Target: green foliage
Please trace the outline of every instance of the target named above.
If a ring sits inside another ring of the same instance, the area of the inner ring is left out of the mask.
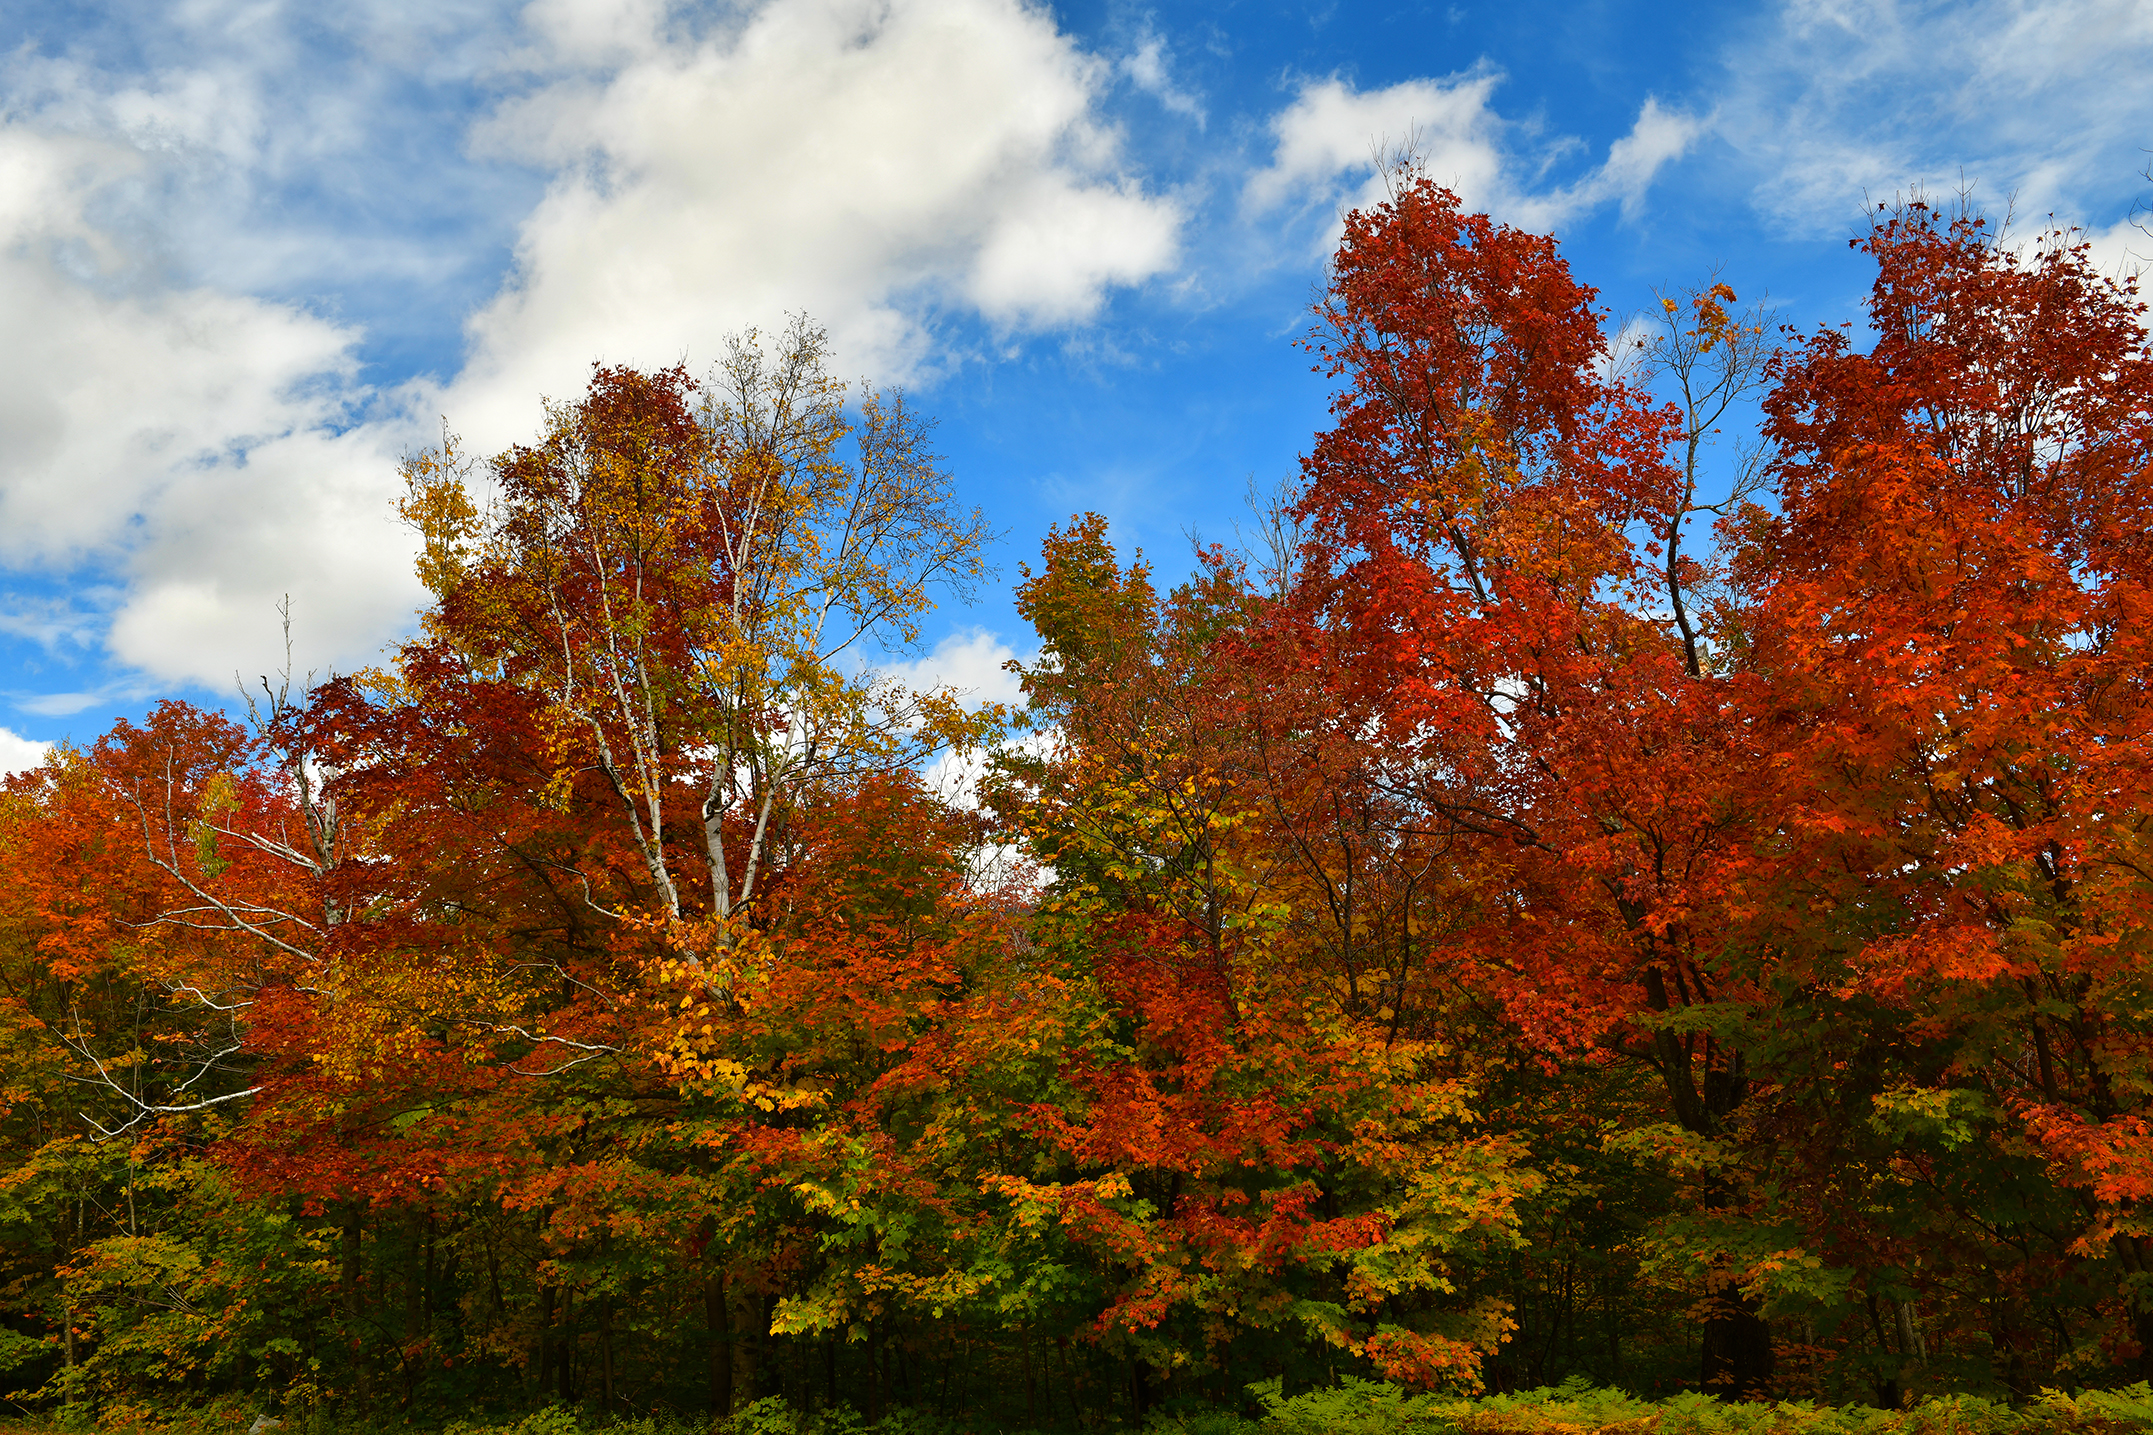
[[[1933,1435],[2117,1435],[2153,1425],[2153,1391],[2146,1383],[2073,1396],[2053,1390],[2022,1406],[1965,1395],[1939,1396],[1894,1411],[1867,1406],[1820,1406],[1806,1402],[1728,1402],[1691,1392],[1655,1401],[1574,1380],[1555,1386],[1466,1400],[1406,1391],[1394,1386],[1352,1379],[1282,1399],[1276,1379],[1251,1388],[1264,1410],[1261,1420],[1242,1420],[1237,1429],[1249,1435],[1620,1435]],[[1190,1435],[1221,1435],[1200,1420],[1160,1422]]]

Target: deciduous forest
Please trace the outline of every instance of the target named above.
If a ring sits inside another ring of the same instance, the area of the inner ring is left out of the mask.
[[[990,576],[994,534],[956,499],[926,418],[900,393],[842,384],[812,323],[734,338],[708,373],[603,366],[521,446],[482,456],[447,435],[403,473],[429,607],[375,669],[255,680],[229,710],[172,701],[8,780],[0,804],[0,1379],[20,1410],[124,1413],[222,1400],[430,1422],[543,1408],[704,1421],[747,1410],[918,1412],[983,1428],[1095,1428],[1357,1382],[1470,1394],[1559,1384],[1854,1404],[2126,1386],[2153,1366],[2153,352],[2134,282],[2104,276],[2070,231],[2006,241],[1965,205],[1881,207],[1856,243],[1875,269],[1866,315],[1797,333],[1713,275],[1619,327],[1549,238],[1496,223],[1409,169],[1347,222],[1299,352],[1336,394],[1291,483],[1172,586],[1092,514],[1026,540],[1015,594],[1039,646],[1010,708],[891,682],[874,664]]]

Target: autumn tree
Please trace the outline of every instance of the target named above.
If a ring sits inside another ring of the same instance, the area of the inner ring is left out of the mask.
[[[2149,520],[2153,520],[2153,361],[2134,284],[2100,275],[2081,236],[2058,230],[2021,246],[2000,241],[1977,214],[1914,202],[1881,210],[1860,246],[1877,264],[1866,352],[1843,329],[1822,329],[1786,357],[1766,403],[1782,512],[1754,520],[1741,574],[1757,610],[1753,710],[1790,778],[1771,910],[1807,981],[1874,1011],[1891,1044],[1864,1057],[1879,1127],[1895,1135],[1900,1176],[1947,1198],[1974,1229],[2057,1215],[2012,1198],[2007,1165],[1968,1183],[1966,1158],[1987,1153],[2043,1161],[2069,1209],[2049,1235],[2069,1256],[2051,1280],[2082,1274],[2101,1288],[2117,1353],[2153,1351],[2144,1158],[2147,732]],[[1988,1332],[2000,1367],[2021,1363],[2029,1337],[2017,1302],[1998,1301]],[[1862,1024],[1841,1024],[1843,1067]],[[1899,1294],[1914,1300],[1927,1282],[1903,1276]]]
[[[648,884],[647,908],[675,928],[698,917],[710,928],[684,945],[727,944],[779,858],[788,807],[817,785],[918,761],[975,730],[948,693],[912,694],[871,674],[878,649],[910,643],[937,587],[962,594],[984,573],[984,521],[956,506],[922,421],[896,392],[868,391],[850,408],[844,385],[829,375],[827,337],[802,318],[777,336],[736,335],[708,379],[599,367],[582,402],[550,408],[544,437],[491,460],[494,505],[482,510],[470,492],[469,467],[452,441],[408,463],[406,515],[426,542],[422,573],[441,601],[428,629],[442,645],[538,696],[561,782],[587,766],[605,779]],[[683,802],[699,826],[700,901],[682,888],[680,839],[668,827]]]
[[[1718,405],[1749,383],[1750,331],[1709,291],[1657,354],[1689,388],[1688,410],[1669,409],[1612,376],[1593,292],[1572,278],[1553,241],[1465,212],[1450,192],[1405,171],[1387,201],[1349,216],[1310,343],[1322,371],[1342,381],[1331,423],[1305,461],[1303,577],[1270,650],[1325,676],[1333,741],[1360,740],[1359,768],[1396,804],[1398,829],[1447,847],[1456,919],[1421,960],[1438,967],[1467,962],[1528,1039],[1589,1060],[1595,1048],[1657,1072],[1676,1129],[1716,1140],[1752,1090],[1748,1026],[1757,989],[1755,954],[1728,946],[1724,903],[1758,816],[1723,672],[1707,661],[1717,620],[1690,597],[1707,577],[1679,543],[1699,500],[1694,452]],[[1761,1389],[1771,1359],[1755,1302],[1733,1257],[1706,1264],[1705,1378],[1721,1388]]]
[[[911,694],[874,676],[881,647],[909,643],[935,590],[964,588],[984,570],[980,521],[955,506],[920,419],[893,393],[848,399],[827,374],[823,336],[801,321],[768,349],[752,334],[732,343],[710,381],[600,367],[580,400],[552,407],[542,436],[476,468],[449,444],[408,464],[406,513],[424,540],[419,569],[437,599],[385,669],[264,695],[254,730],[174,704],[25,786],[12,819],[30,884],[12,912],[28,975],[59,1005],[12,1030],[57,1048],[60,1071],[96,1084],[88,1134],[179,1140],[159,1179],[237,1203],[299,1201],[293,1238],[329,1252],[307,1329],[340,1332],[310,1380],[367,1403],[456,1368],[568,1399],[668,1370],[682,1307],[710,1358],[709,1394],[722,1409],[758,1393],[753,1357],[823,1212],[765,1210],[757,1183],[788,1164],[802,1182],[828,1173],[821,1152],[886,1112],[785,1051],[842,1041],[835,989],[902,1006],[923,962],[930,1010],[943,990],[919,933],[961,931],[967,828],[919,790],[910,765],[984,727],[948,693]],[[879,859],[844,816],[898,813],[883,828],[927,873],[869,881]],[[77,1256],[83,1300],[108,1304],[149,1247],[113,1247],[135,1264]],[[159,1269],[209,1271],[229,1230],[211,1222]],[[79,977],[116,978],[131,1010],[92,1020]],[[455,1270],[486,1272],[484,1301],[443,1304]],[[93,1342],[109,1369],[136,1336],[109,1324]],[[800,1148],[771,1137],[802,1123],[829,1135]],[[810,1301],[809,1330],[851,1316]]]
[[[1306,949],[1291,914],[1290,858],[1269,847],[1267,775],[1251,745],[1240,640],[1262,601],[1223,553],[1209,553],[1194,580],[1161,596],[1140,561],[1123,566],[1094,514],[1049,535],[1039,571],[1028,573],[1018,600],[1045,640],[1040,662],[1024,671],[1036,746],[1006,758],[1000,808],[1051,879],[1026,933],[1034,964],[1057,983],[1057,1008],[1036,1029],[1061,1052],[1057,1099],[1037,1105],[1029,1125],[1055,1158],[1053,1174],[1000,1179],[1023,1226],[1057,1226],[1097,1267],[1102,1297],[1088,1335],[1137,1358],[1138,1390],[1178,1369],[1205,1388],[1277,1362],[1298,1382],[1312,1369],[1368,1370],[1413,1384],[1472,1387],[1506,1327],[1502,1303],[1462,1295],[1462,1272],[1503,1246],[1534,1175],[1516,1169],[1512,1144],[1476,1129],[1472,1090],[1441,1045],[1409,1035]]]
[[[907,693],[867,666],[881,646],[909,643],[936,588],[963,589],[983,571],[981,522],[955,506],[919,419],[896,394],[866,393],[854,406],[827,372],[823,334],[799,320],[769,348],[754,333],[732,340],[709,379],[600,366],[580,401],[550,406],[544,434],[487,462],[490,498],[453,441],[408,463],[405,513],[423,538],[421,574],[438,598],[392,668],[326,687],[306,720],[338,774],[337,789],[390,853],[373,879],[399,902],[393,957],[413,985],[440,985],[439,971],[485,980],[431,1029],[439,1050],[490,1075],[473,1111],[436,1134],[496,1153],[491,1166],[463,1162],[523,1209],[543,1209],[557,1277],[541,1284],[540,1327],[554,1330],[573,1300],[618,1302],[593,1260],[621,1218],[494,1141],[518,1127],[555,1132],[601,1189],[637,1189],[658,1207],[643,1229],[670,1229],[697,1254],[713,1401],[722,1409],[755,1380],[747,1356],[768,1333],[786,1222],[746,1222],[752,1184],[726,1205],[734,1175],[760,1168],[760,1126],[816,1118],[767,1042],[772,997],[862,939],[803,921],[799,881],[833,831],[826,814],[982,726],[950,693]],[[578,1102],[597,1098],[673,1122],[643,1154],[558,1123]],[[549,1335],[536,1362],[571,1380]]]

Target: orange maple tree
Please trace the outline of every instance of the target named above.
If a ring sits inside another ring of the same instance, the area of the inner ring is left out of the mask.
[[[1869,309],[1876,342],[1864,353],[1843,330],[1823,329],[1785,357],[1766,405],[1782,511],[1756,523],[1741,566],[1755,605],[1752,710],[1780,771],[1779,847],[1768,870],[1776,945],[1799,958],[1807,981],[1892,1014],[1896,1035],[1882,1099],[1901,1122],[2039,1156],[2078,1208],[2061,1237],[2074,1261],[2104,1268],[2116,1339],[2153,1361],[2153,1229],[2148,1229],[2146,969],[2148,930],[2149,601],[2153,601],[2153,359],[2133,285],[2101,275],[2081,237],[2049,232],[2024,249],[1998,241],[1978,216],[1911,203],[1882,213],[1862,245],[1879,266]]]

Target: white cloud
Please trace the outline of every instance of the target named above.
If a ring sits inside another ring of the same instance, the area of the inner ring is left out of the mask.
[[[495,0],[368,0],[328,7],[259,0],[191,0],[183,5],[140,4],[138,0],[90,0],[76,7],[82,27],[48,50],[29,43],[0,58],[0,120],[37,133],[94,138],[138,160],[124,195],[105,194],[101,219],[130,240],[132,262],[156,282],[256,294],[339,293],[365,305],[368,287],[419,288],[470,266],[472,245],[443,242],[445,235],[488,238],[501,188],[461,156],[459,108],[475,98],[477,73],[508,50],[514,11]]]
[[[0,775],[27,771],[39,765],[50,750],[51,744],[24,738],[5,728],[0,728]]]
[[[2153,10],[2140,0],[1969,0],[1941,7],[1898,0],[1790,0],[1728,52],[1720,131],[1756,174],[1756,199],[1766,212],[1809,233],[1842,229],[1867,193],[1881,199],[1915,186],[1946,195],[1972,180],[1993,211],[2014,195],[2019,216],[2081,215],[2131,191],[2153,123]]]
[[[89,11],[63,49],[27,45],[0,59],[0,431],[0,569],[65,576],[72,602],[0,597],[0,629],[76,654],[96,646],[130,670],[81,693],[18,698],[25,710],[62,711],[180,681],[228,692],[235,668],[257,674],[284,661],[277,602],[292,597],[294,656],[301,670],[367,662],[409,618],[417,595],[406,537],[393,523],[394,457],[413,437],[396,402],[360,380],[361,325],[282,295],[350,296],[362,310],[385,282],[408,298],[463,263],[468,244],[442,243],[444,208],[487,193],[454,158],[458,146],[413,94],[472,72],[472,36],[500,35],[485,0],[361,4],[326,12],[253,0],[191,0],[189,5]],[[442,154],[431,175],[412,175],[411,154]],[[124,35],[110,64],[100,64],[100,45]]]
[[[1023,696],[1016,674],[1007,670],[1009,662],[1032,662],[1037,654],[1020,654],[998,635],[980,627],[945,636],[932,651],[909,661],[883,664],[880,671],[915,691],[950,687],[980,703],[1022,704]]]
[[[2116,277],[2140,275],[2153,268],[2153,224],[2149,224],[2149,217],[2142,213],[2101,229],[2089,231],[2084,237],[2090,248],[2090,256],[2099,272]],[[2153,323],[2153,315],[2149,315],[2146,322]]]
[[[101,591],[94,588],[65,597],[10,595],[0,605],[0,633],[32,641],[50,653],[79,653],[94,646],[100,639],[105,619],[99,603],[108,605],[117,595],[109,590]]]
[[[1250,211],[1366,206],[1385,197],[1385,167],[1393,155],[1409,151],[1432,179],[1454,190],[1466,205],[1534,229],[1549,229],[1588,209],[1615,200],[1632,213],[1663,166],[1685,153],[1705,128],[1703,121],[1662,107],[1648,95],[1630,132],[1611,146],[1606,161],[1570,186],[1539,190],[1523,182],[1521,172],[1539,170],[1572,144],[1541,144],[1538,159],[1518,152],[1526,133],[1496,112],[1491,99],[1504,76],[1485,65],[1447,78],[1414,80],[1365,92],[1337,77],[1304,82],[1293,102],[1272,119],[1275,148],[1272,164],[1252,176],[1242,194]],[[1336,241],[1335,225],[1317,243],[1326,252]]]
[[[1148,191],[1122,170],[1117,137],[1094,113],[1113,73],[1058,32],[1049,12],[1018,0],[774,0],[708,35],[670,37],[644,0],[548,0],[531,13],[559,54],[597,45],[606,68],[559,76],[501,112],[480,137],[493,152],[553,168],[558,177],[520,231],[515,280],[471,322],[472,364],[444,401],[455,423],[485,446],[528,430],[538,394],[578,387],[592,357],[649,363],[710,355],[722,333],[803,308],[828,325],[845,361],[891,379],[933,368],[925,319],[938,307],[975,311],[999,326],[1034,328],[1081,323],[1097,313],[1108,291],[1165,272],[1175,261],[1181,214],[1174,200]]]
[[[363,4],[308,22],[301,6],[199,0],[139,21],[140,54],[99,70],[92,51],[0,57],[0,523],[0,569],[85,576],[111,590],[69,621],[99,623],[111,657],[154,679],[223,687],[282,661],[276,602],[289,593],[300,669],[367,661],[408,622],[419,595],[392,508],[396,459],[444,412],[482,452],[530,434],[540,395],[576,392],[592,359],[650,363],[711,356],[724,332],[803,309],[831,326],[843,364],[887,380],[934,370],[930,326],[938,313],[977,314],[1007,331],[1086,323],[1113,291],[1174,265],[1182,212],[1131,175],[1099,106],[1116,82],[1114,65],[1082,51],[1030,0],[760,0],[695,23],[661,0],[540,0],[519,13],[469,0]],[[419,301],[508,227],[475,207],[533,169],[550,180],[516,227],[513,272],[468,323],[469,361],[457,377],[385,393],[362,377],[365,326],[275,294],[343,294],[363,311],[375,280]],[[465,145],[468,104],[486,70],[508,94]],[[58,642],[62,630],[10,597],[0,627]]]
[[[283,658],[279,603],[290,598],[295,664],[301,669],[353,666],[376,660],[384,643],[408,625],[424,596],[412,571],[410,541],[393,514],[397,426],[376,424],[337,435],[297,429],[251,447],[242,463],[203,464],[177,477],[152,516],[153,538],[130,555],[131,592],[115,617],[107,640],[115,657],[147,672],[226,689],[237,673],[247,682],[280,668]]]
[[[411,582],[390,577],[409,567],[386,501],[394,466],[377,433],[336,434],[354,396],[353,331],[296,307],[199,286],[158,287],[140,277],[150,260],[122,228],[96,220],[151,163],[140,151],[16,123],[0,129],[0,432],[0,563],[20,569],[102,565],[124,576],[110,611],[110,647],[119,659],[160,679],[229,684],[233,667],[275,657],[282,646],[274,606],[282,593],[293,594],[303,654],[324,664],[366,658],[410,607]]]
[[[15,697],[14,706],[35,716],[48,717],[68,717],[92,707],[120,701],[139,701],[154,696],[153,692],[127,682],[117,682],[101,685],[92,691],[67,691]]]
[[[1381,163],[1400,147],[1411,147],[1433,179],[1454,189],[1470,205],[1492,200],[1502,175],[1501,122],[1489,102],[1503,76],[1484,67],[1442,79],[1412,80],[1365,93],[1339,77],[1303,82],[1293,102],[1271,120],[1276,146],[1272,164],[1249,178],[1243,200],[1253,212],[1267,212],[1289,204],[1303,207],[1339,203],[1342,183],[1358,183],[1348,207],[1381,197]]]
[[[1172,76],[1172,58],[1164,39],[1148,26],[1140,35],[1136,48],[1119,60],[1118,68],[1137,89],[1151,95],[1167,110],[1192,120],[1201,128],[1207,119],[1202,104],[1195,96],[1177,85]]]
[[[1037,661],[1037,651],[1020,654],[997,634],[978,627],[946,635],[930,652],[912,660],[881,665],[880,672],[917,692],[952,687],[974,704],[1001,703],[1020,710],[1025,702],[1017,674],[1008,669],[1012,661],[1027,664]],[[988,774],[993,753],[978,749],[940,752],[920,770],[925,788],[956,807],[972,810],[978,806],[980,781]],[[1038,874],[1027,870],[1015,846],[990,845],[975,856],[974,879],[983,883],[1020,877],[1027,882],[1037,882]],[[1017,749],[1041,756],[1052,749],[1053,735],[1031,731],[1016,743]]]
[[[1575,204],[1594,204],[1611,200],[1619,201],[1626,215],[1634,214],[1661,168],[1684,155],[1708,126],[1697,117],[1662,108],[1655,97],[1648,95],[1629,133],[1611,145],[1606,162],[1571,191]]]

